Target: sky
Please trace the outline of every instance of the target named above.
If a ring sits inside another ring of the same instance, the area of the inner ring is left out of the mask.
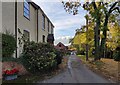
[[[85,21],[86,22],[84,17],[86,13],[87,12],[82,9],[84,8],[79,8],[79,14],[77,15],[73,15],[66,12],[64,8],[62,3],[60,1],[62,0],[31,0],[34,2],[41,7],[41,8],[48,17],[52,22],[55,27],[54,29],[55,45],[60,42],[61,42],[66,45],[70,45],[69,40],[69,39],[74,37],[75,33],[75,30],[79,28],[84,25],[85,25]]]

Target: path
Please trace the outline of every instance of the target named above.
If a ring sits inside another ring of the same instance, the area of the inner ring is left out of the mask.
[[[96,74],[90,70],[83,64],[82,63],[79,58],[74,55],[72,55],[69,57],[68,64],[68,68],[63,72],[50,79],[48,79],[37,83],[111,83],[109,81],[100,76]]]

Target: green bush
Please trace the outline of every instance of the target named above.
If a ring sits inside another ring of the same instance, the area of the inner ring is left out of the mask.
[[[113,55],[114,60],[116,61],[120,61],[120,51],[115,51]]]
[[[63,57],[64,53],[60,51],[56,50],[55,52],[56,56],[57,65],[61,64]]]
[[[2,60],[2,62],[14,62],[21,63],[19,58],[9,57],[3,57]]]
[[[85,55],[85,51],[83,50],[79,50],[78,52],[77,50],[77,55]]]
[[[16,48],[16,38],[15,40],[14,36],[7,34],[2,34],[2,57],[12,57],[13,54]]]
[[[24,46],[24,50],[22,55],[21,57],[23,64],[29,72],[34,73],[49,71],[56,67],[57,65],[56,56],[54,52],[55,52],[55,49],[53,48],[54,47],[48,44],[39,43],[31,42],[27,42]]]

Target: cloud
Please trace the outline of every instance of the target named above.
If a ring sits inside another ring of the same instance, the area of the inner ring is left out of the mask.
[[[77,26],[84,25],[85,24],[85,20],[84,17],[78,17],[80,18],[76,17],[70,18],[71,17],[67,18],[64,17],[64,19],[62,19],[54,21],[54,24],[56,28],[56,29],[60,30],[58,29],[69,29],[69,28],[74,26],[77,25]]]
[[[82,8],[79,8],[79,14],[74,16],[75,15],[70,14],[66,12],[63,5],[60,1],[60,0],[39,0],[41,1],[37,0],[33,0],[34,1],[38,4],[49,18],[51,20],[55,27],[54,30],[55,40],[55,44],[58,44],[56,43],[61,42],[67,45],[69,44],[69,38],[73,37],[75,35],[75,31],[76,29],[82,27],[80,26],[85,25],[85,20],[84,15],[86,14],[86,10],[85,12]],[[53,2],[55,1],[59,1],[60,2]]]
[[[68,36],[63,36],[61,37],[56,38],[56,40],[62,39],[61,40],[73,38],[74,37]]]
[[[67,46],[70,45],[69,40],[70,39],[74,37],[72,36],[73,37],[69,36],[62,36],[55,39],[55,45],[56,45],[60,42],[61,42],[65,45]]]

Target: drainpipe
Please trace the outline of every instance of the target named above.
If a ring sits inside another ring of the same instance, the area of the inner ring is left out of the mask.
[[[16,59],[17,57],[17,0],[15,2],[15,32],[16,44],[16,53],[15,51],[16,55]]]
[[[37,10],[37,43],[38,41],[38,8]]]

